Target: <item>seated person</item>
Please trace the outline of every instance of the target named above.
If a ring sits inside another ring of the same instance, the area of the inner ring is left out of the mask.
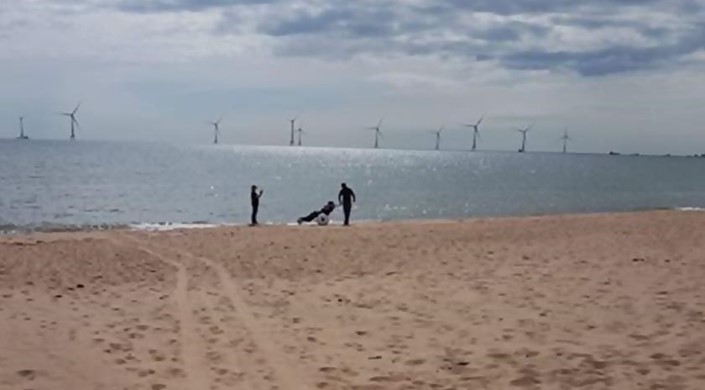
[[[329,201],[322,209],[318,211],[314,211],[308,215],[304,217],[299,218],[297,221],[298,224],[302,224],[304,222],[311,222],[315,220],[320,214],[330,215],[334,211],[336,207],[335,202]]]

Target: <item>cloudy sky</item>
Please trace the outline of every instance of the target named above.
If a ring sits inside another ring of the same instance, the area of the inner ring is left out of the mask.
[[[705,153],[705,13],[705,0],[127,0],[0,0],[0,137],[15,136],[18,115],[25,115],[27,128],[35,138],[67,138],[69,121],[55,114],[84,102],[79,112],[80,138],[208,143],[212,135],[206,121],[223,116],[223,143],[287,144],[289,118],[300,114],[308,145],[370,147],[374,134],[366,129],[384,116],[385,147],[431,148],[435,140],[429,130],[445,124],[444,145],[455,148],[470,147],[471,133],[460,125],[486,115],[481,148],[512,151],[519,147],[520,135],[511,129],[535,124],[529,138],[529,150],[558,150],[564,127],[574,139],[573,150],[590,152]]]

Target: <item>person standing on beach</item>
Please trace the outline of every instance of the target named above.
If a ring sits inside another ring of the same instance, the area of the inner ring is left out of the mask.
[[[342,183],[338,198],[339,202],[343,205],[344,215],[345,215],[344,226],[349,226],[349,220],[353,202],[356,202],[356,198],[355,194],[352,189],[347,186],[346,183]]]
[[[251,223],[253,226],[258,224],[257,217],[259,205],[259,200],[263,193],[263,189],[258,191],[258,187],[255,185],[251,185],[251,204],[252,208]]]

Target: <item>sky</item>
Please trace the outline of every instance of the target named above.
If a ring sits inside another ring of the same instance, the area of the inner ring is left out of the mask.
[[[484,115],[479,148],[489,150],[517,150],[522,136],[514,129],[531,125],[527,150],[560,151],[563,131],[569,131],[573,151],[672,154],[705,153],[705,4],[705,0],[147,0],[1,0],[0,5],[0,138],[16,137],[20,114],[32,138],[68,139],[70,122],[56,112],[70,111],[80,102],[78,139],[154,141],[204,144],[212,141],[212,129],[207,122],[221,118],[222,143],[281,145],[289,144],[289,119],[299,115],[306,146],[371,147],[375,137],[369,128],[384,117],[382,147],[432,149],[436,140],[431,131],[444,126],[442,148],[463,149],[471,147],[471,131],[462,124],[474,122]]]

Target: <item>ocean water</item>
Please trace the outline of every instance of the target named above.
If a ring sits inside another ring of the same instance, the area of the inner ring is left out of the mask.
[[[0,144],[0,232],[13,231],[94,228],[129,225],[146,227],[233,224],[246,224],[249,218],[249,186],[256,183],[265,190],[260,210],[260,222],[288,223],[336,198],[340,182],[345,181],[355,190],[359,199],[352,216],[357,220],[391,220],[620,211],[666,208],[705,208],[705,159],[679,157],[617,156],[574,154],[438,151],[361,150],[326,148],[266,147],[221,145],[185,146],[134,143],[2,140]],[[332,218],[339,221],[342,213],[336,210]]]

